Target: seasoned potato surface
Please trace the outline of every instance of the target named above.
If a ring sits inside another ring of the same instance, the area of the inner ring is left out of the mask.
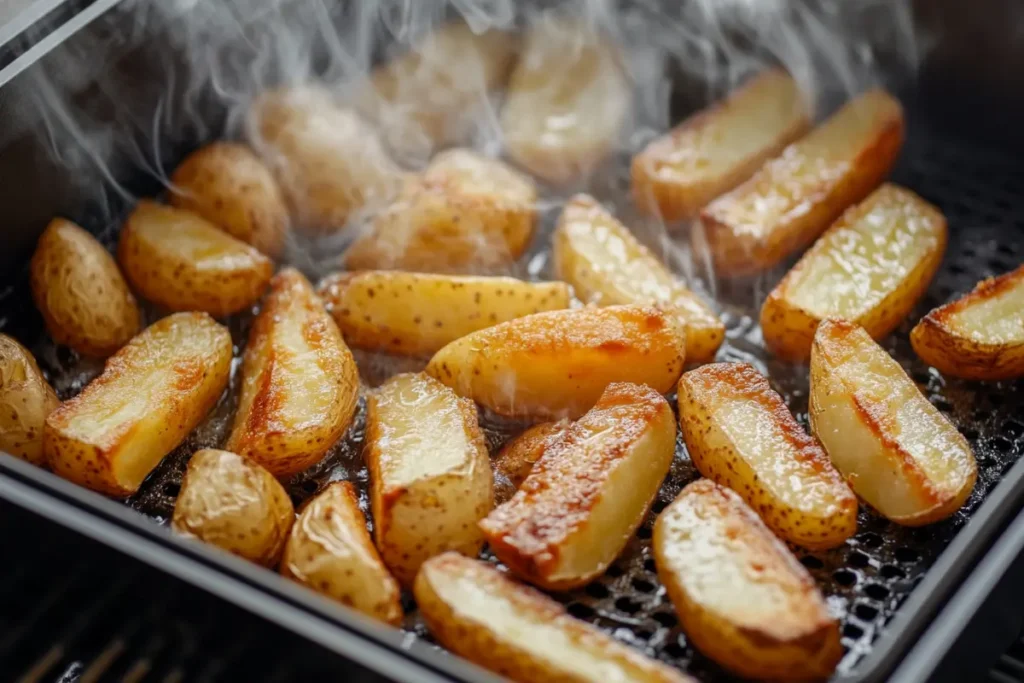
[[[59,404],[58,398],[44,377],[31,353],[13,338],[0,333],[0,450],[38,465],[44,465],[43,446],[43,431],[46,418]]]

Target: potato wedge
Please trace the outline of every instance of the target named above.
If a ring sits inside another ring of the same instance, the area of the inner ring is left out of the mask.
[[[425,370],[463,395],[504,416],[549,419],[578,417],[594,406],[608,385],[616,381],[646,384],[663,394],[673,389],[685,363],[686,330],[660,309],[647,306],[610,306],[539,313],[489,327],[452,342],[436,353]]]
[[[372,542],[364,516],[358,505],[358,493],[350,482],[334,482],[314,498],[303,508],[290,534],[281,564],[282,575],[383,622],[393,625],[400,625],[403,615],[398,584],[388,572]]]
[[[289,215],[283,194],[269,168],[245,145],[228,142],[215,142],[202,147],[191,154],[177,167],[171,178],[170,205],[193,212],[238,239],[251,245],[273,259],[281,255],[288,229]]]
[[[911,343],[920,358],[946,375],[978,380],[999,380],[1024,376],[1024,265],[1014,271],[979,283],[972,292],[932,311],[919,322],[911,332]]]
[[[764,162],[778,154],[810,128],[809,104],[795,80],[783,69],[769,69],[750,79],[725,99],[690,117],[667,133],[653,140],[633,159],[631,167],[631,186],[635,204],[647,214],[671,222],[693,218],[707,204],[752,176]]]
[[[6,452],[38,466],[46,464],[43,453],[43,432],[46,418],[60,403],[53,389],[45,379],[32,354],[13,338],[0,333],[0,452]]]
[[[528,246],[536,221],[536,189],[532,180],[498,160],[485,157],[471,150],[453,149],[438,155],[419,178],[408,182],[398,200],[379,214],[368,232],[354,243],[344,255],[347,269],[397,269],[430,272],[487,272],[513,263]]]
[[[577,296],[584,301],[601,305],[628,304],[654,304],[675,315],[686,329],[686,359],[693,364],[712,361],[725,336],[725,326],[711,308],[680,281],[606,209],[589,195],[577,195],[565,205],[553,238],[553,259],[556,276],[572,285]]]
[[[968,442],[926,398],[904,371],[863,329],[845,320],[827,319],[818,327],[811,353],[809,410],[812,429],[834,463],[860,497],[888,519],[907,526],[918,526],[939,521],[955,513],[972,493],[978,469]]]
[[[593,408],[548,447],[516,494],[479,523],[491,549],[514,573],[547,590],[564,590],[582,586],[601,575],[620,553],[643,520],[673,459],[676,433],[674,417],[667,401],[656,390],[635,384],[611,383]]]
[[[180,534],[198,539],[263,566],[274,567],[281,556],[296,514],[291,500],[282,485],[265,469],[251,460],[223,450],[203,449],[195,453],[189,461],[175,505],[171,527]]]
[[[925,292],[941,263],[947,241],[946,221],[939,210],[908,190],[886,183],[859,204],[852,207],[826,232],[789,272],[765,300],[760,317],[765,345],[776,355],[786,360],[805,361],[809,358],[815,330],[822,319],[840,317],[860,325],[876,340],[887,336],[904,320]]]
[[[103,372],[77,395],[56,408],[46,420],[44,432],[44,454],[52,470],[64,478],[110,496],[123,497],[133,494],[162,458],[178,446],[215,405],[228,383],[232,356],[232,343],[229,331],[204,313],[175,313],[150,325],[106,361]]]
[[[455,553],[446,553],[427,560],[417,576],[414,589],[417,605],[432,634],[449,650],[504,677],[520,683],[607,683],[611,681],[629,681],[637,683],[692,683],[692,679],[627,647],[593,626],[569,616],[560,604],[536,590],[519,584],[491,566]]]
[[[337,104],[328,92],[312,87],[302,88],[284,88],[266,93],[256,101],[249,115],[248,126],[249,141],[274,173],[288,203],[296,228],[312,235],[333,233],[343,227],[356,213],[382,206],[400,190],[404,174],[385,151],[374,129],[355,112]]]
[[[454,340],[486,327],[534,313],[568,308],[571,300],[571,289],[563,282],[534,283],[506,277],[460,276],[425,274],[396,271],[366,271],[329,276],[320,286],[320,294],[349,344],[354,347],[410,356],[429,356]]]
[[[493,503],[492,473],[484,436],[478,425],[476,407],[469,401],[458,397],[447,387],[422,373],[396,375],[370,395],[368,405],[365,459],[369,468],[375,541],[384,561],[402,585],[411,586],[420,565],[431,556],[451,549],[475,557],[484,541],[476,523],[491,511]]]
[[[737,494],[704,478],[688,485],[655,522],[653,541],[657,571],[680,618],[681,625],[692,643],[712,660],[738,675],[757,679],[816,680],[828,678],[842,656],[838,625],[829,612],[810,575]]]
[[[718,272],[726,276],[746,275],[772,268],[813,241],[850,205],[862,199],[884,179],[895,162],[903,141],[904,130],[902,109],[898,101],[882,90],[872,90],[857,97],[802,139],[791,145],[744,183],[710,203],[701,213],[703,234]]]
[[[260,313],[253,324],[244,355],[239,405],[226,449],[251,458],[278,477],[293,475],[317,463],[349,427],[355,412],[359,388],[359,379],[355,361],[336,325],[303,275],[293,268],[285,268],[274,277]]]
[[[273,262],[253,247],[231,236],[192,212],[158,204],[148,200],[141,200],[129,216],[122,229],[118,249],[118,259],[134,289],[148,300],[172,311],[203,311],[217,317],[227,316],[252,306],[259,300],[273,273]]]
[[[40,237],[30,263],[30,284],[35,303],[42,316],[50,337],[59,344],[65,345],[84,355],[95,357],[106,357],[118,350],[138,332],[142,321],[141,312],[114,259],[94,237],[72,222],[57,218],[53,219]]]
[[[527,30],[522,54],[511,77],[499,119],[508,155],[536,176],[553,183],[568,183],[590,172],[607,157],[614,148],[630,112],[632,92],[630,84],[620,64],[621,56],[618,46],[607,36],[593,30],[580,21],[546,20],[537,23]]]
[[[680,425],[691,459],[702,475],[737,492],[783,540],[811,549],[824,549],[838,546],[856,531],[858,507],[856,497],[833,467],[817,442],[800,427],[782,399],[754,367],[744,363],[717,363],[688,372],[680,378],[678,389]]]
[[[527,478],[536,463],[553,443],[564,436],[571,423],[567,419],[558,421],[541,423],[529,428],[506,443],[494,459],[493,464],[495,472],[507,478],[514,488],[518,489]]]

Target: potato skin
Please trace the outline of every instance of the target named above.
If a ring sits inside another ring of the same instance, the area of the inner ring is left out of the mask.
[[[1012,272],[982,281],[967,295],[930,311],[912,330],[910,339],[915,351],[920,358],[946,375],[968,379],[993,381],[1024,376],[1024,334],[1019,331],[1015,334],[995,331],[985,323],[997,318],[1003,321],[1017,319],[1018,330],[1024,329],[1020,316],[1021,306],[1018,302],[1024,299],[1024,265]],[[959,322],[958,316],[986,306],[999,306],[1000,300],[1007,302],[972,326]],[[987,340],[972,338],[973,333]]]
[[[102,374],[86,386],[81,393],[56,408],[45,421],[44,452],[51,469],[60,476],[91,489],[117,498],[131,495],[163,457],[179,445],[216,404],[228,383],[232,354],[231,333],[205,313],[175,313],[149,326],[107,360]]]
[[[253,324],[244,356],[240,399],[227,449],[253,459],[279,478],[293,475],[317,463],[345,432],[351,423],[358,399],[359,379],[355,361],[340,332],[304,276],[293,268],[285,268],[274,277],[260,312]]]
[[[283,551],[295,514],[291,500],[281,484],[266,470],[254,462],[230,452],[216,449],[203,449],[195,453],[189,461],[175,505],[172,521],[172,528],[180,534],[193,537],[263,566],[272,567],[276,565]]]
[[[493,461],[495,471],[507,478],[515,489],[519,488],[529,475],[535,464],[553,444],[565,434],[571,424],[567,419],[542,423],[533,426],[506,443]]]
[[[654,530],[654,551],[658,574],[677,612],[686,635],[700,651],[733,673],[761,680],[821,680],[830,676],[843,654],[837,622],[829,616],[828,610],[810,575],[737,494],[706,479],[689,484],[657,520]]]
[[[60,403],[54,391],[44,378],[32,354],[13,338],[0,333],[0,451],[6,452],[38,466],[44,465],[43,442],[44,423],[47,417]]]
[[[400,624],[403,615],[398,584],[388,572],[372,543],[363,514],[358,505],[358,494],[350,482],[334,482],[306,504],[292,528],[281,564],[282,575],[385,623],[396,626]]]
[[[102,358],[110,355],[127,343],[139,330],[142,320],[141,312],[114,259],[94,237],[71,221],[55,217],[50,223],[39,239],[30,263],[30,282],[34,301],[45,322],[48,333],[55,342],[68,346],[83,355]]]
[[[216,142],[201,147],[183,160],[172,174],[169,201],[172,206],[193,212],[235,237],[251,245],[271,258],[280,257],[289,226],[288,207],[272,173],[246,145],[228,142]]]
[[[331,275],[320,285],[319,292],[347,341],[353,347],[411,356],[429,356],[460,337],[495,324],[538,312],[568,308],[572,297],[569,286],[561,282],[535,283],[504,277],[458,276],[412,273],[397,271],[365,271]]]
[[[158,204],[148,200],[141,200],[123,225],[118,248],[118,259],[132,285],[144,298],[172,311],[204,311],[216,317],[231,315],[255,304],[262,294],[273,273],[273,262],[253,247],[231,236],[192,212]]]
[[[693,679],[622,644],[591,625],[571,617],[560,604],[536,590],[517,583],[503,573],[479,561],[450,552],[428,559],[417,576],[414,589],[417,605],[432,634],[449,650],[508,679],[522,683],[605,683],[610,680],[643,683],[696,683]]]
[[[535,314],[490,327],[456,340],[437,352],[428,365],[426,371],[454,389],[459,395],[469,397],[500,415],[553,419],[580,416],[595,404],[609,384],[615,382],[632,382],[649,385],[662,394],[670,391],[681,373],[685,362],[685,330],[672,317],[655,307],[635,305],[577,309]]]
[[[778,394],[772,390],[766,378],[750,365],[742,363],[717,363],[685,373],[680,379],[678,389],[680,425],[691,459],[702,475],[737,492],[780,538],[805,548],[824,549],[839,546],[856,531],[858,506],[856,498],[833,466],[817,441],[804,432]],[[771,447],[771,453],[750,452],[751,443],[734,437],[748,426],[755,434],[751,437],[758,447]],[[728,411],[740,405],[763,418],[763,423],[748,412],[742,421]],[[793,479],[801,481],[797,488],[792,488]],[[723,430],[723,421],[734,423]]]

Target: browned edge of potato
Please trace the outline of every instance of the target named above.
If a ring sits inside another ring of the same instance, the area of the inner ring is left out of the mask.
[[[40,237],[30,263],[30,284],[34,301],[43,318],[48,333],[56,343],[68,346],[83,355],[102,358],[111,355],[129,341],[139,330],[142,323],[141,311],[113,257],[91,234],[72,222],[61,218],[54,218]]]
[[[31,352],[11,337],[0,333],[0,451],[6,452],[38,466],[44,465],[43,438],[45,420],[60,402],[54,391],[44,377]]]
[[[678,614],[684,632],[697,649],[728,670],[745,677],[779,680],[824,680],[830,676],[843,654],[838,623],[831,615],[811,576],[737,494],[704,478],[687,486],[659,517],[654,528],[653,543],[657,572]]]
[[[534,465],[554,442],[565,434],[571,423],[566,419],[534,425],[505,443],[492,462],[497,481],[506,480],[511,491],[507,498],[520,487],[532,470]]]

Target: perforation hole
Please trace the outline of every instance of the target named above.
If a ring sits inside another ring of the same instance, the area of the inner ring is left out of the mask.
[[[611,578],[618,578],[623,576],[624,572],[622,568],[617,565],[613,564],[606,569],[606,575]]]
[[[598,599],[604,599],[609,597],[610,593],[609,589],[601,583],[596,582],[588,584],[584,590],[591,597]]]
[[[865,594],[869,597],[876,600],[884,600],[889,594],[889,589],[881,584],[868,584],[863,589]]]
[[[867,567],[870,562],[870,558],[865,554],[859,551],[854,551],[849,554],[847,561],[852,566],[860,568]]]
[[[895,557],[899,562],[908,563],[915,563],[920,560],[920,556],[918,552],[912,549],[904,547],[896,548]]]
[[[854,606],[854,614],[859,618],[865,621],[872,621],[878,616],[878,609],[871,605],[864,603],[860,603]]]
[[[652,619],[664,627],[669,628],[675,627],[678,622],[677,618],[674,613],[666,612],[656,612],[652,615]]]
[[[882,538],[877,534],[869,532],[858,536],[858,540],[862,546],[871,549],[879,548],[882,544]]]
[[[650,582],[642,579],[633,579],[631,583],[634,589],[643,593],[652,593],[656,590],[656,586]]]
[[[615,602],[616,609],[631,615],[635,614],[642,609],[642,605],[639,603],[628,597],[620,597]]]
[[[656,572],[656,564],[654,558],[649,558],[644,560],[643,565],[644,568],[647,572],[654,573]]]
[[[641,526],[636,532],[636,536],[641,539],[644,540],[650,539],[652,535],[652,532],[650,528],[645,526]]]
[[[591,619],[596,615],[595,610],[589,606],[582,603],[574,602],[567,607],[568,614],[580,619]]]
[[[162,488],[162,492],[167,496],[176,499],[180,493],[181,487],[179,483],[175,482],[169,482],[164,484]]]
[[[686,650],[683,646],[676,642],[673,642],[666,645],[664,649],[666,654],[673,658],[680,659],[686,656]]]
[[[839,585],[847,587],[855,585],[858,581],[858,577],[856,573],[848,569],[839,569],[833,573],[833,578]]]
[[[880,576],[887,579],[893,579],[902,578],[906,575],[903,570],[896,566],[887,564],[882,566],[879,571]]]
[[[863,629],[857,625],[852,623],[847,623],[843,626],[842,633],[844,636],[854,640],[860,639],[864,634]]]
[[[819,570],[824,567],[824,563],[818,558],[810,555],[807,555],[800,558],[800,562],[809,570]]]

